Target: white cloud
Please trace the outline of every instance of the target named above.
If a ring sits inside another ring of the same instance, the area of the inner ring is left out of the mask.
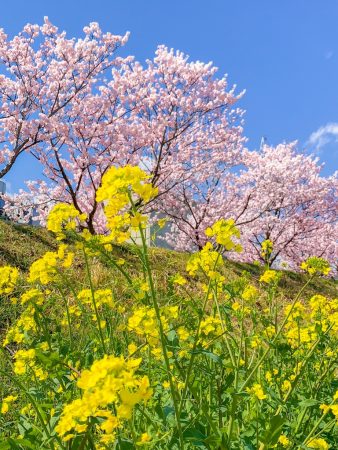
[[[325,145],[332,142],[338,142],[338,123],[332,122],[320,127],[320,128],[311,134],[306,144],[312,147],[315,151],[320,152]]]
[[[329,60],[330,59],[333,57],[334,53],[332,50],[328,50],[324,55],[325,59]]]

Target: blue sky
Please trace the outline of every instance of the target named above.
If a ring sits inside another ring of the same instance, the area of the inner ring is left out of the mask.
[[[333,173],[338,167],[338,4],[335,0],[157,0],[57,0],[46,1],[38,0],[17,0],[13,2],[1,2],[0,26],[10,35],[18,33],[26,22],[41,24],[45,15],[61,29],[65,29],[68,36],[80,36],[84,25],[92,21],[97,21],[105,31],[121,34],[128,30],[132,33],[122,54],[131,54],[140,60],[152,57],[158,44],[162,44],[184,51],[193,59],[212,61],[219,69],[220,76],[227,72],[230,84],[236,83],[239,91],[246,88],[246,93],[239,106],[246,110],[245,119],[245,134],[248,138],[248,148],[258,148],[262,136],[266,136],[271,146],[283,141],[299,140],[300,147],[309,147],[326,163],[325,174]],[[37,172],[36,163],[25,156],[6,178],[13,192],[21,187],[23,178],[34,178]]]

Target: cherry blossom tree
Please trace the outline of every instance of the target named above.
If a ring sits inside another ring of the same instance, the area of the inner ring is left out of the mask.
[[[126,42],[128,35],[122,37],[102,32],[95,22],[84,28],[84,37],[79,39],[67,39],[65,32],[61,32],[45,17],[43,26],[27,24],[19,34],[12,39],[8,38],[4,31],[0,29],[0,146],[0,178],[6,175],[23,152],[28,151],[43,162],[42,152],[55,126],[60,134],[69,110],[92,94],[107,69],[119,64],[119,60],[113,57],[115,50]]]
[[[188,250],[201,247],[206,241],[205,229],[221,217],[234,219],[241,232],[241,242],[244,248],[242,254],[227,255],[243,261],[265,261],[262,252],[262,241],[272,240],[273,250],[267,262],[271,265],[287,265],[295,270],[301,261],[312,255],[326,257],[333,265],[337,262],[338,252],[337,238],[338,196],[338,186],[337,173],[330,177],[324,177],[320,175],[322,167],[316,158],[298,152],[294,142],[273,147],[265,146],[259,151],[246,151],[242,153],[241,165],[237,171],[220,173],[214,177],[210,176],[206,185],[199,183],[199,176],[196,177],[193,184],[179,186],[171,200],[164,203],[163,206],[171,220],[171,227],[165,238],[177,249]],[[213,174],[218,174],[214,169]]]
[[[48,120],[48,138],[35,154],[44,167],[45,181],[32,182],[28,184],[29,192],[23,192],[7,201],[7,214],[24,210],[18,206],[24,200],[26,212],[30,197],[39,213],[39,220],[43,220],[51,205],[59,201],[71,203],[81,212],[87,214],[87,226],[91,232],[104,231],[105,225],[101,207],[96,203],[95,195],[105,171],[112,165],[132,164],[141,166],[148,171],[153,184],[159,188],[159,195],[153,204],[146,205],[150,213],[182,183],[188,183],[198,174],[202,183],[216,166],[229,167],[239,158],[242,150],[241,110],[231,108],[240,96],[234,94],[234,88],[228,90],[226,78],[218,79],[214,76],[217,69],[210,64],[189,61],[187,56],[161,46],[156,50],[155,58],[144,66],[128,57],[117,67],[113,67],[110,81],[101,84],[95,91],[74,99],[60,115],[55,115]]]
[[[227,195],[237,175],[222,164],[216,166],[208,172],[208,176],[196,172],[193,177],[175,187],[170,193],[170,195],[165,197],[164,201],[158,204],[158,209],[162,216],[168,217],[168,223],[167,230],[164,234],[163,239],[176,250],[189,251],[202,248],[205,244],[207,240],[205,233],[206,228],[210,227],[214,222],[222,218],[232,218],[230,211],[230,205],[227,199]],[[231,166],[232,171],[236,168],[235,161]],[[236,163],[239,164],[240,160],[236,159]]]
[[[265,146],[259,151],[245,151],[242,124],[242,111],[235,106],[242,94],[235,94],[235,87],[229,88],[226,77],[216,78],[217,69],[210,63],[191,61],[182,53],[159,45],[154,58],[143,65],[131,57],[119,58],[114,54],[128,38],[102,32],[96,22],[85,27],[83,39],[69,39],[46,19],[44,25],[26,25],[22,33],[10,40],[0,31],[0,61],[3,67],[0,78],[0,176],[6,175],[23,152],[28,152],[40,162],[43,173],[41,180],[27,181],[27,190],[6,198],[5,212],[11,217],[29,220],[34,210],[42,224],[51,207],[58,202],[73,204],[79,212],[87,215],[86,227],[93,233],[105,231],[105,221],[101,206],[96,201],[96,193],[104,174],[110,166],[139,165],[148,172],[152,183],[158,188],[159,195],[148,204],[140,206],[151,215],[168,217],[170,230],[164,237],[175,249],[188,250],[202,247],[206,240],[205,229],[220,218],[233,218],[241,231],[244,251],[239,258],[246,261],[263,260],[261,243],[269,238],[273,244],[273,251],[269,257],[269,264],[276,265],[286,263],[293,267],[310,255],[327,257],[333,265],[337,258],[337,175],[326,178],[320,175],[321,167],[316,159],[297,152],[295,143],[281,144],[276,147]]]
[[[296,143],[282,144],[275,147],[264,146],[261,152],[248,153],[246,159],[247,170],[238,178],[239,187],[237,191],[239,198],[238,205],[244,202],[243,212],[237,219],[242,232],[244,249],[243,256],[246,260],[263,260],[261,244],[265,239],[273,242],[273,251],[269,259],[270,264],[277,264],[286,263],[292,268],[297,267],[301,261],[312,255],[325,257],[334,263],[338,256],[337,249],[338,185],[337,173],[330,177],[324,177],[320,174],[322,167],[318,162],[317,158],[297,152]]]

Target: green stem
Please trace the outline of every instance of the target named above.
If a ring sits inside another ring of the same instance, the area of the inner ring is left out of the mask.
[[[223,333],[223,338],[226,344],[230,357],[233,368],[234,370],[236,367],[236,362],[230,345],[228,339],[226,335],[226,329],[223,322],[223,318],[222,318],[216,293],[214,293],[214,301],[216,305],[218,315],[221,322],[222,331],[224,334]]]
[[[84,255],[87,274],[91,292],[92,301],[95,313],[97,323],[102,346],[104,353],[106,353],[106,348],[103,334],[99,315],[96,303],[94,290],[90,271],[88,259],[85,249],[84,250]]]
[[[235,394],[232,397],[232,403],[230,411],[230,418],[228,426],[227,437],[228,435],[228,442],[230,446],[232,432],[234,421],[235,414],[238,400]],[[237,391],[238,385],[238,378],[241,353],[242,344],[243,340],[243,334],[244,330],[243,325],[244,319],[242,314],[241,321],[241,330],[240,328],[241,333],[239,349],[237,361],[237,364],[235,368],[235,377],[234,384],[235,392]]]
[[[322,414],[322,415],[317,421],[307,436],[304,440],[302,444],[303,445],[305,445],[310,439],[316,431],[323,420],[327,415],[330,411],[330,408],[328,408],[326,412]],[[322,433],[323,430],[320,430],[322,431],[315,436],[317,436]],[[328,406],[332,406],[334,402],[333,402]]]
[[[313,436],[312,435],[312,439],[314,439],[321,435],[324,431],[333,426],[336,425],[336,419],[333,419],[325,425],[320,431]]]
[[[72,331],[70,314],[69,309],[68,301],[67,299],[63,293],[61,288],[59,286],[58,288],[59,292],[61,296],[64,301],[65,306],[66,310],[67,320],[69,332],[70,346],[71,350],[73,347],[73,338]]]
[[[85,448],[86,441],[90,439],[89,438],[91,430],[91,426],[88,426],[87,430],[81,442],[78,450],[84,450]]]
[[[52,438],[52,437],[43,418],[43,416],[38,406],[35,401],[34,397],[28,392],[26,388],[21,382],[11,375],[6,372],[0,369],[0,373],[4,376],[10,379],[24,394],[29,400],[31,403],[36,412],[40,422],[46,435],[48,438]],[[61,446],[61,448],[64,448],[61,441],[58,437],[55,436],[55,437]],[[53,449],[54,450],[54,446],[53,442],[50,442],[52,450]]]
[[[153,281],[147,249],[147,246],[143,228],[141,223],[138,228],[140,233],[142,244],[144,260],[145,265],[150,287],[151,295],[155,312],[157,319],[159,330],[161,345],[166,368],[169,381],[170,385],[171,395],[173,402],[175,413],[176,420],[180,443],[180,448],[183,450],[184,448],[184,442],[180,419],[180,413],[177,401],[176,394],[178,395],[178,393],[175,389],[171,373],[165,338],[161,317],[159,305],[157,301],[156,293]],[[129,192],[129,197],[132,208],[134,213],[137,212],[131,195]]]
[[[197,346],[199,337],[199,333],[201,324],[205,311],[209,298],[211,287],[212,280],[209,278],[208,286],[203,305],[202,310],[200,314],[194,339],[193,346],[191,351],[191,355],[185,379],[185,383],[181,399],[180,408],[180,413],[181,413],[183,406],[184,399],[187,393],[189,380],[193,366],[193,363],[195,359]],[[218,256],[216,260],[214,266],[214,270],[217,266],[218,260],[221,255],[218,252]]]
[[[131,277],[129,275],[123,268],[121,265],[117,264],[115,260],[114,259],[110,257],[110,255],[99,246],[95,246],[95,250],[99,251],[104,257],[107,261],[108,261],[125,277],[127,281],[130,286],[133,286],[133,282]]]
[[[258,361],[253,368],[245,381],[242,385],[239,391],[243,391],[248,384],[255,373],[265,359],[272,347],[272,346],[276,341],[280,335],[284,328],[294,308],[296,303],[305,289],[311,281],[313,277],[312,275],[300,290],[296,297],[295,298],[288,313],[284,319],[279,329],[271,343]]]

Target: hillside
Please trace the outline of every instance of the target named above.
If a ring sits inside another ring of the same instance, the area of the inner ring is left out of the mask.
[[[135,388],[145,385],[135,394],[149,397],[135,423],[143,424],[150,417],[146,430],[154,426],[151,436],[156,436],[150,449],[184,448],[188,450],[198,447],[207,450],[229,448],[220,445],[221,433],[209,429],[209,420],[214,428],[230,421],[229,401],[239,398],[238,414],[254,405],[264,424],[261,440],[271,439],[275,425],[269,418],[283,405],[288,419],[278,416],[283,425],[290,426],[300,417],[302,404],[310,405],[307,418],[315,424],[323,416],[319,404],[327,404],[336,381],[337,366],[325,365],[327,360],[333,364],[337,340],[337,306],[330,315],[335,329],[327,328],[328,333],[310,335],[307,331],[315,328],[316,315],[306,314],[294,338],[292,333],[293,319],[286,324],[285,311],[307,279],[306,275],[284,272],[277,288],[258,282],[264,267],[227,261],[223,270],[229,296],[218,290],[214,300],[221,307],[216,315],[213,301],[206,301],[199,275],[188,277],[188,284],[174,286],[169,276],[179,273],[184,274],[189,254],[154,248],[149,250],[154,288],[153,306],[141,295],[144,277],[137,246],[125,245],[112,248],[114,259],[124,259],[124,269],[130,277],[132,289],[120,272],[103,261],[99,255],[89,259],[91,269],[87,272],[81,250],[76,250],[72,266],[60,271],[63,275],[45,289],[42,303],[23,305],[18,299],[23,293],[35,296],[42,291],[28,288],[27,280],[21,275],[11,295],[0,296],[0,341],[6,343],[0,363],[0,404],[4,444],[0,449],[23,448],[56,449],[62,446],[45,446],[46,437],[38,427],[40,423],[30,411],[25,415],[27,391],[21,392],[21,386],[29,386],[29,400],[33,399],[55,429],[57,439],[67,406],[75,404],[77,410],[87,404],[81,402],[88,397],[88,390],[80,394],[78,379],[99,380],[97,399],[105,398],[108,384],[115,386],[129,385],[135,376]],[[27,273],[30,263],[48,251],[54,251],[58,244],[47,230],[0,221],[0,265],[7,264],[19,267],[22,274]],[[159,446],[161,432],[166,439],[174,425],[170,386],[166,376],[173,371],[177,392],[183,393],[184,381],[189,376],[194,382],[187,390],[182,416],[190,414],[195,423],[183,435],[189,445],[180,447],[172,446],[172,439]],[[333,280],[318,278],[302,292],[301,299],[310,312],[322,304],[336,305],[328,299],[318,297],[307,303],[312,294],[323,294],[330,298],[334,297],[337,286]],[[295,368],[301,367],[300,382],[296,379],[292,398],[278,396],[285,385],[285,374],[294,374]],[[247,280],[235,281],[247,271],[249,283],[257,286],[260,292],[251,299],[240,290]],[[137,437],[124,426],[123,446],[118,449],[136,448]],[[250,417],[243,415],[244,440],[251,429],[248,442],[257,434],[256,419],[252,427]],[[33,423],[24,436],[17,437],[13,425],[17,422],[24,431],[21,420]],[[165,337],[166,359],[161,355],[160,328]],[[94,448],[82,446],[86,439],[82,436],[68,448]],[[235,299],[241,299],[247,313],[237,312]],[[312,390],[319,378],[320,393],[313,398]],[[157,328],[155,307],[161,314],[161,327]],[[272,382],[271,367],[276,371],[277,388]],[[224,333],[219,317],[225,317],[227,326]],[[206,415],[207,425],[197,419],[201,413]],[[298,440],[305,441],[309,431],[305,429]],[[135,391],[123,390],[124,394],[130,398]],[[299,311],[305,310],[298,302],[293,305]],[[235,370],[242,385],[235,384]],[[260,407],[269,394],[268,406]],[[282,323],[279,332],[273,335],[275,327]],[[130,370],[137,365],[140,376]],[[254,445],[245,448],[273,448]],[[93,439],[106,434],[93,433]],[[331,359],[323,360],[323,355],[332,355]],[[88,287],[95,289],[93,299]],[[200,317],[202,301],[205,309]],[[314,342],[309,350],[308,339]],[[135,407],[133,415],[141,411]],[[229,396],[230,388],[236,395]],[[100,415],[107,410],[100,408]],[[19,341],[27,335],[27,341]],[[245,386],[247,395],[242,395]],[[18,383],[25,378],[25,384]]]
[[[30,264],[41,256],[47,251],[54,251],[57,247],[57,243],[51,234],[46,229],[23,225],[14,224],[0,220],[0,265],[4,265],[8,264],[17,267],[24,272],[28,269]],[[159,248],[152,248],[150,252],[155,275],[158,283],[161,287],[165,288],[168,277],[178,272],[184,274],[185,270],[185,265],[189,255],[185,253],[181,253]],[[232,280],[239,276],[244,270],[250,273],[254,279],[258,279],[262,269],[252,264],[242,264],[230,261],[226,261],[225,268],[225,275],[227,279]],[[337,296],[337,281],[322,278],[309,285],[308,290],[304,295],[307,296],[319,293],[331,297]],[[301,287],[305,280],[305,276],[301,274],[285,271],[280,284],[286,297],[290,297],[294,293]],[[141,270],[138,259],[132,246],[124,246],[114,249],[116,256],[122,257],[126,260],[126,264],[137,274]]]

